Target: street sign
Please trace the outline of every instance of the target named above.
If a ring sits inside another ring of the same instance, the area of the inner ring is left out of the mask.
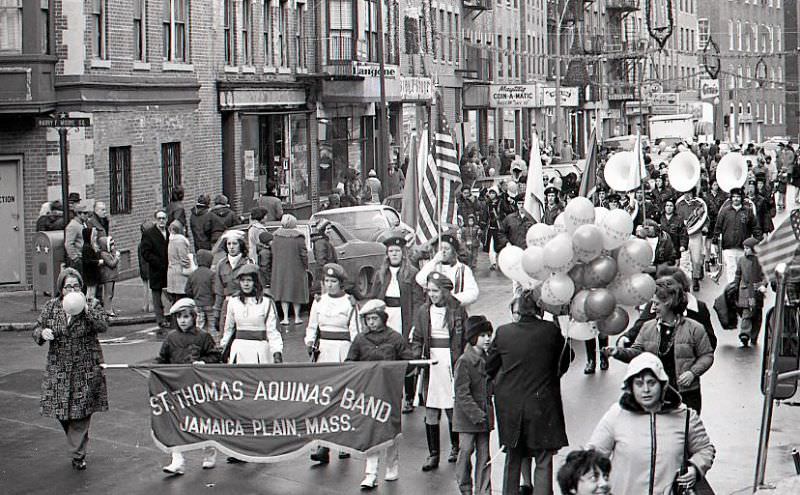
[[[90,118],[71,118],[58,116],[60,117],[44,117],[35,119],[37,127],[53,128],[62,127],[90,127]]]

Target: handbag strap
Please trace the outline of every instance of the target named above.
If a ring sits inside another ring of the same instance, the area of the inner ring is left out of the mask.
[[[689,432],[690,414],[690,410],[687,406],[686,419],[685,418],[684,440],[684,449],[683,456],[682,471],[684,471],[688,468],[689,450]]]

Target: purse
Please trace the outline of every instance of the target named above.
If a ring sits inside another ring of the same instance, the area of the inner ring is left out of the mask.
[[[681,473],[685,473],[689,466],[689,426],[690,412],[687,407],[684,434],[684,447],[682,467],[672,484],[670,494],[675,495],[716,495],[706,478],[699,473],[694,485],[689,488],[678,483],[677,478]]]

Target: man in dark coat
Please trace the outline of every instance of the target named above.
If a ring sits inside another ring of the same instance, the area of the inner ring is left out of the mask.
[[[211,240],[211,218],[209,214],[210,196],[207,194],[202,194],[197,197],[196,205],[190,210],[190,226],[196,252],[202,249],[211,251],[213,246]]]
[[[528,457],[535,458],[534,485],[536,495],[552,494],[553,474],[552,458],[554,453],[568,444],[560,388],[560,379],[567,370],[570,362],[574,355],[554,323],[544,321],[538,316],[539,310],[532,291],[525,291],[515,302],[520,321],[500,326],[496,331],[496,335],[490,347],[486,368],[487,374],[494,382],[496,416],[498,421],[500,443],[507,449],[503,480],[503,495],[518,495],[522,461]]]
[[[264,221],[277,221],[281,220],[283,213],[282,202],[277,193],[277,186],[273,181],[269,181],[265,192],[261,196],[258,201],[258,205],[267,211]]]
[[[238,223],[239,221],[236,214],[231,210],[227,196],[220,194],[214,198],[214,204],[209,213],[211,228],[211,233],[210,238],[212,245],[221,237],[224,232]]]
[[[517,212],[507,215],[501,223],[498,234],[499,240],[498,252],[509,243],[523,249],[527,248],[526,237],[529,228],[536,222],[524,208],[525,197],[523,193],[516,197]]]
[[[162,291],[167,285],[168,251],[169,232],[166,227],[168,217],[165,210],[157,210],[155,214],[155,225],[146,230],[142,233],[141,244],[142,258],[147,263],[149,272],[149,284],[152,296],[153,310],[159,327],[166,328],[170,325],[164,317],[162,301]]]

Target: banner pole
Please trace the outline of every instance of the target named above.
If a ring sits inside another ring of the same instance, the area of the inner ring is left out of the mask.
[[[270,364],[234,364],[236,365],[221,363],[189,364],[113,364],[101,363],[100,367],[104,369],[161,369],[185,367],[225,367],[248,368],[262,368],[280,366],[289,366],[297,364],[308,364],[306,363],[292,363]],[[434,365],[438,364],[438,360],[408,360],[407,363],[413,366],[419,366]],[[336,366],[345,363],[313,363],[317,366]]]

